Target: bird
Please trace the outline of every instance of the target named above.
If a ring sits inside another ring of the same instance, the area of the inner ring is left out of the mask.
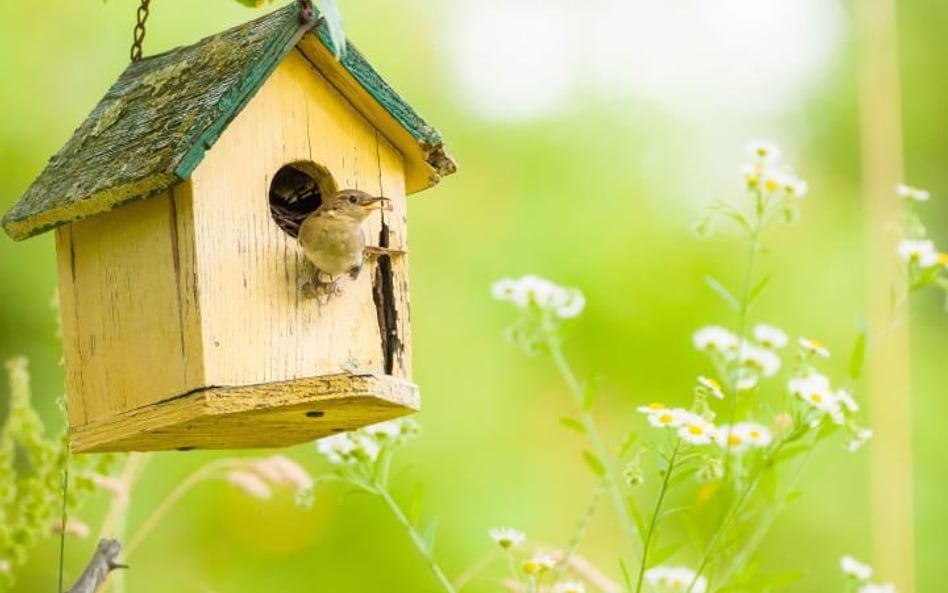
[[[366,248],[362,225],[374,210],[384,209],[390,202],[389,198],[373,196],[359,189],[344,189],[337,192],[303,220],[299,227],[298,242],[307,260],[315,266],[316,273],[313,279],[302,284],[301,288],[307,296],[335,295],[341,292],[341,283],[346,276],[354,280],[358,277],[365,261]],[[321,280],[321,275],[328,277],[328,281]]]

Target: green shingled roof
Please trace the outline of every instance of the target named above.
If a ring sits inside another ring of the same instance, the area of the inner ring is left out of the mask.
[[[304,35],[315,33],[326,48],[333,49],[328,30],[324,23],[311,33],[300,25],[300,5],[294,3],[258,19],[207,38],[198,43],[131,63],[89,116],[2,220],[5,231],[15,239],[27,238],[50,229],[154,194],[188,178],[220,135]],[[426,122],[384,82],[358,51],[350,43],[340,65],[421,147],[433,181],[456,170],[455,162],[444,151],[440,134]]]

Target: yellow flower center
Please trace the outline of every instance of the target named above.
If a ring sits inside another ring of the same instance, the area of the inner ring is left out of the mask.
[[[661,424],[670,424],[674,418],[672,414],[666,413],[658,415],[658,419]]]
[[[648,407],[653,410],[659,410],[664,409],[665,406],[663,404],[659,403],[655,402],[657,403],[650,403]]]
[[[697,425],[692,424],[688,426],[688,433],[694,436],[699,436],[704,434],[703,428]]]
[[[729,434],[727,440],[728,444],[731,446],[736,446],[741,444],[741,438],[737,435],[733,434]]]
[[[823,399],[822,395],[818,393],[812,393],[810,397],[811,401],[817,404],[822,403]]]
[[[943,266],[948,267],[948,253],[939,253],[938,258],[938,263]]]
[[[755,430],[751,430],[750,433],[749,433],[752,439],[757,439],[761,436],[760,435],[759,431]]]
[[[779,182],[774,179],[768,179],[765,183],[765,187],[770,191],[776,191],[780,186]]]

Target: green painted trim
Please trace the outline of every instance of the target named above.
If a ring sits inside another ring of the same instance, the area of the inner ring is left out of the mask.
[[[174,173],[179,180],[186,180],[202,161],[206,152],[214,145],[229,124],[245,107],[308,30],[300,24],[300,7],[295,3],[285,9],[285,23],[269,41],[257,59],[249,63],[247,68],[227,94],[221,98],[217,106],[219,114],[213,123],[190,142],[192,146],[175,167]]]

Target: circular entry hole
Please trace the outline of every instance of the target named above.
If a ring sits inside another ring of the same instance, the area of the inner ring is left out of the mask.
[[[324,416],[326,414],[322,411],[309,411],[304,414],[308,418],[320,418]]]
[[[279,227],[291,237],[297,238],[300,225],[306,217],[321,205],[323,197],[333,195],[336,191],[336,185],[327,169],[310,161],[299,161],[282,166],[274,175],[269,188],[269,205],[271,216]]]

